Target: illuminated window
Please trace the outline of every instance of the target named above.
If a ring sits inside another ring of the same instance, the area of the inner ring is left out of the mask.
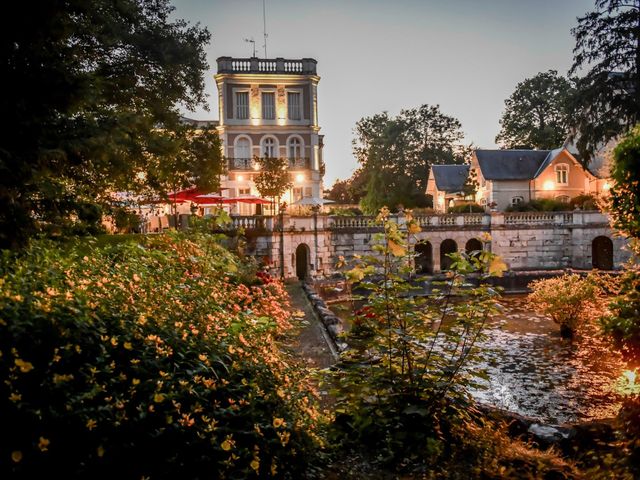
[[[239,188],[238,190],[238,194],[239,196],[246,195],[251,195],[251,189],[249,188]]]
[[[249,139],[245,138],[241,138],[236,141],[234,156],[238,159],[247,159],[251,158],[251,145]]]
[[[301,94],[298,92],[288,92],[287,96],[288,110],[288,118],[291,120],[300,120],[301,118],[300,110],[301,104],[300,97],[301,99]]]
[[[237,119],[249,119],[249,92],[235,92],[235,115]]]
[[[272,92],[262,92],[262,118],[265,119],[271,120],[275,119],[275,94]]]
[[[511,198],[511,205],[514,206],[519,204],[524,203],[524,198],[521,196],[516,196]]]
[[[294,137],[290,139],[289,144],[289,157],[290,159],[294,159],[301,158],[302,156],[302,146],[301,142],[298,138]]]
[[[277,146],[275,141],[272,137],[268,137],[263,140],[262,149],[262,153],[263,157],[272,158],[277,158]]]
[[[564,164],[560,164],[555,167],[556,177],[556,183],[560,185],[567,185],[568,183],[568,177],[569,169],[568,165]]]

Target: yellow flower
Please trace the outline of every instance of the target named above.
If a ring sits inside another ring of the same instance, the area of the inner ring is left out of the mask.
[[[17,450],[11,453],[11,457],[13,461],[13,462],[18,463],[21,461],[23,456],[21,451]]]
[[[32,364],[31,363],[18,358],[16,359],[15,360],[15,365],[20,368],[21,372],[26,373],[30,371],[34,368]]]
[[[161,393],[155,393],[153,399],[155,403],[162,403],[165,399],[165,395]]]
[[[94,419],[89,419],[86,423],[86,427],[90,430],[91,430],[96,427],[97,423]]]
[[[221,444],[221,448],[225,451],[227,451],[231,450],[234,446],[235,442],[232,440],[232,436],[230,435],[226,437],[226,438]]]
[[[15,403],[21,400],[21,394],[18,394],[14,392],[9,396],[9,400]]]
[[[274,428],[278,428],[283,425],[285,424],[284,419],[275,417],[273,420],[273,424]]]
[[[141,384],[140,383],[140,379],[134,378],[132,380],[132,384],[135,385]]]
[[[259,472],[260,463],[258,458],[254,458],[250,464],[251,468],[257,473]]]
[[[130,350],[132,349],[132,344],[129,342],[124,342],[123,346],[124,346],[125,349]]]
[[[103,457],[105,452],[105,451],[102,445],[100,445],[97,449],[97,453],[98,457]]]
[[[39,439],[38,447],[42,452],[46,452],[50,443],[50,440],[46,439],[47,438],[41,436]]]

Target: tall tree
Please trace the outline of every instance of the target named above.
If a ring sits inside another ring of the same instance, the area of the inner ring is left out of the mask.
[[[52,0],[33,3],[16,2],[6,5],[5,15],[9,20],[0,31],[0,55],[6,94],[0,98],[1,111],[8,121],[0,132],[0,247],[17,246],[39,231],[56,231],[78,216],[84,204],[107,204],[113,191],[154,188],[153,175],[137,175],[182,151],[189,159],[199,151],[198,140],[179,124],[178,103],[190,108],[204,103],[203,74],[207,67],[204,48],[210,37],[206,29],[169,18],[173,9],[166,0]],[[200,161],[181,165],[193,179],[199,175],[190,168],[202,166]]]
[[[402,110],[398,116],[391,117],[385,112],[361,119],[356,125],[353,146],[354,155],[362,166],[362,173],[367,183],[366,194],[362,201],[364,211],[375,212],[384,205],[394,208],[400,205],[405,207],[428,206],[428,200],[425,193],[429,169],[432,164],[462,164],[471,149],[461,144],[463,136],[460,121],[441,112],[439,106],[422,105],[418,108]]]
[[[569,132],[569,115],[567,105],[572,89],[571,82],[558,74],[554,69],[538,74],[517,84],[515,90],[505,102],[505,109],[500,120],[501,130],[494,140],[504,148],[511,149],[552,149],[561,146],[566,139]]]
[[[585,159],[590,158],[603,144],[625,132],[640,120],[640,16],[640,0],[595,0],[595,10],[578,19],[578,25],[572,31],[577,43],[574,49],[574,61],[570,71],[572,75],[586,70],[586,74],[578,80],[576,93],[572,98],[571,106],[572,110],[571,125],[578,149]]]

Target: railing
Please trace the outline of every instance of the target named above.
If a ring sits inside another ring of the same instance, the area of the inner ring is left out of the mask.
[[[285,59],[280,57],[273,59],[259,59],[255,57],[245,58],[220,57],[217,59],[218,73],[246,73],[281,74],[316,75],[316,67],[317,63],[315,59],[308,58],[298,59]]]
[[[273,227],[273,218],[269,217],[252,215],[253,216],[232,216],[232,224],[234,231],[241,228],[247,230],[260,230],[271,231]]]
[[[372,216],[334,216],[330,218],[329,227],[333,229],[367,229],[381,226],[380,224],[376,224],[376,217]]]
[[[550,224],[569,224],[573,223],[573,213],[567,212],[516,212],[512,213],[504,213],[504,225],[527,225]]]
[[[228,170],[259,170],[259,165],[255,158],[227,157],[228,165]],[[307,157],[300,157],[298,158],[286,158],[289,169],[311,169],[311,159]]]

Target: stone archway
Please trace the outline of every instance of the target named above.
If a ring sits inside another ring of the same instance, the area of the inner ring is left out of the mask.
[[[482,251],[483,249],[483,245],[481,241],[476,238],[471,238],[466,242],[465,247],[465,251],[468,255],[472,252]]]
[[[433,249],[431,243],[427,241],[422,241],[422,242],[415,244],[415,252],[417,255],[415,261],[416,273],[421,274],[433,274]]]
[[[310,251],[308,245],[302,243],[297,246],[295,253],[296,276],[301,280],[305,279],[309,276],[310,256]]]
[[[440,267],[441,271],[449,270],[453,261],[452,259],[447,256],[447,254],[455,253],[458,249],[457,244],[454,240],[450,239],[446,239],[441,243],[440,248]]]
[[[611,270],[614,268],[613,255],[613,243],[611,239],[605,236],[597,236],[592,242],[592,267],[596,269],[605,270]]]

